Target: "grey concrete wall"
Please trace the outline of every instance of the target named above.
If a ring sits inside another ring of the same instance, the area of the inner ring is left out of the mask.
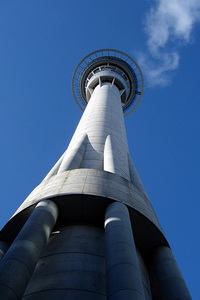
[[[45,249],[37,265],[30,282],[24,294],[23,300],[53,300],[57,299],[106,300],[106,285],[105,262],[105,251],[104,230],[90,226],[78,225],[68,226],[60,228],[53,232]]]
[[[138,211],[146,217],[158,227],[161,232],[162,232],[159,222],[157,218],[149,200],[146,195],[142,192],[128,180],[117,175],[112,173],[99,170],[91,169],[76,169],[70,171],[64,172],[56,175],[44,181],[33,191],[19,208],[16,213],[16,214],[27,207],[36,203],[42,199],[63,195],[80,194],[100,196],[122,202],[129,206]]]

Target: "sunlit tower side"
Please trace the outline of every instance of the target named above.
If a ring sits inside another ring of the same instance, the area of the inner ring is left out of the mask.
[[[140,69],[136,62],[125,53],[110,49],[94,51],[85,57],[76,68],[73,78],[73,92],[78,105],[85,111],[67,149],[52,169],[22,204],[0,233],[0,254],[2,258],[0,265],[0,299],[46,300],[61,299],[114,300],[191,299],[187,288],[140,179],[129,152],[124,121],[124,117],[132,112],[140,102],[144,89],[144,80]]]

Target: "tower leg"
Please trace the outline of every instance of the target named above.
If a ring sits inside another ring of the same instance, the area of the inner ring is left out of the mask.
[[[9,247],[9,244],[3,241],[0,241],[0,261],[2,259]]]
[[[119,300],[123,299],[130,300],[144,300],[144,294],[141,277],[132,230],[130,220],[129,213],[127,208],[124,204],[117,202],[113,203],[107,208],[105,220],[106,246],[106,257],[107,279],[107,300]]]
[[[180,300],[178,299],[191,300],[192,299],[186,285],[184,281],[181,273],[176,262],[172,252],[170,248],[163,246],[156,248],[156,249],[153,254],[152,265],[153,268],[157,279],[161,294],[162,298],[162,299],[167,300]]]
[[[9,300],[21,299],[26,287],[43,249],[55,224],[58,215],[58,211],[57,207],[55,203],[47,200],[48,201],[42,201],[37,205],[35,209],[14,241],[5,255],[0,264],[0,300]]]

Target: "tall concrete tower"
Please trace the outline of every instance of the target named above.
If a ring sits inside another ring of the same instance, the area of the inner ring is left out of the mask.
[[[0,299],[47,300],[63,299],[76,300],[140,300],[161,299],[166,300],[191,299],[184,281],[153,209],[129,153],[124,122],[124,117],[134,110],[142,97],[144,84],[141,70],[135,61],[124,53],[114,50],[100,50],[90,54],[82,60],[75,71],[73,79],[73,92],[78,105],[85,111],[66,151],[40,184],[33,191],[22,204],[0,233],[0,254],[2,259],[0,265]]]

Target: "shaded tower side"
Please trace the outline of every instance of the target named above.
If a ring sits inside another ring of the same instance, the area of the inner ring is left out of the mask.
[[[83,59],[76,70],[73,80],[74,95],[79,105],[85,108],[83,115],[66,151],[41,183],[26,199],[3,229],[1,233],[2,256],[0,281],[0,299],[24,299],[28,300],[47,299],[109,299],[113,300],[122,299],[191,299],[186,286],[174,259],[171,251],[130,156],[128,148],[123,113],[128,114],[136,107],[140,100],[143,92],[143,80],[141,72],[137,64],[128,56],[121,52],[113,50],[100,50],[89,55]],[[13,275],[18,269],[20,273],[19,279]],[[11,245],[7,252],[6,247]]]

